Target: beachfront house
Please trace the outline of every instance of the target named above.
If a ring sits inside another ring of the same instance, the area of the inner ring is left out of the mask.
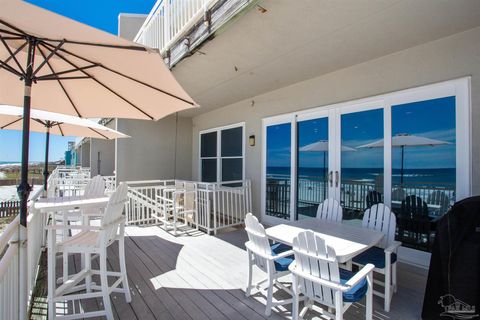
[[[119,141],[84,141],[81,147],[84,160],[78,163],[97,173],[102,164],[101,174],[114,175],[120,181],[168,179],[172,178],[213,182],[249,179],[252,183],[253,212],[268,224],[315,215],[318,204],[328,197],[337,198],[346,209],[344,220],[358,221],[369,204],[383,201],[399,211],[405,197],[412,195],[420,197],[431,215],[442,216],[453,202],[477,193],[480,183],[476,167],[475,121],[479,96],[475,94],[478,70],[479,7],[477,1],[447,2],[428,1],[417,3],[402,1],[393,5],[389,2],[318,3],[314,1],[303,1],[294,5],[285,1],[224,2],[211,0],[206,14],[198,14],[178,22],[174,30],[166,30],[168,24],[162,10],[167,10],[160,0],[135,35],[136,42],[159,49],[176,77],[202,107],[196,110],[182,112],[156,122],[114,119],[106,123],[133,137]],[[400,258],[424,266],[428,265],[431,241],[405,238]],[[122,31],[127,38],[140,23],[129,23],[129,15],[121,17]],[[437,141],[431,145],[415,141],[423,137]],[[407,145],[399,145],[397,141],[405,140]]]
[[[105,124],[133,138],[114,141],[81,140],[77,145],[78,165],[90,168],[92,174],[114,175],[117,182],[128,181],[132,187],[130,197],[130,209],[138,213],[130,224],[150,224],[155,210],[155,197],[144,200],[148,188],[172,179],[203,182],[207,190],[248,188],[247,208],[267,226],[315,216],[320,203],[329,198],[337,199],[343,209],[343,224],[360,225],[365,210],[381,202],[391,207],[397,218],[397,240],[402,242],[397,258],[403,265],[403,280],[411,290],[418,289],[411,297],[397,298],[393,319],[413,308],[407,316],[418,315],[435,232],[435,223],[456,201],[480,193],[480,171],[474,164],[480,162],[479,136],[480,100],[480,4],[477,0],[441,1],[300,1],[268,0],[197,1],[195,5],[186,2],[158,0],[148,16],[122,16],[119,33],[141,44],[158,49],[177,79],[201,107],[169,116],[156,122],[139,120],[105,119]],[[241,224],[246,212],[232,218],[235,191],[224,191],[226,198],[206,204],[208,212],[228,212],[226,216],[203,229],[216,232],[222,228]],[[186,241],[197,250],[200,244]],[[417,214],[402,214],[408,210]]]

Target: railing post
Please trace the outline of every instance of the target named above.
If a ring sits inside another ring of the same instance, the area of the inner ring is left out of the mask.
[[[27,246],[27,228],[19,223],[18,226],[18,230],[12,238],[10,245],[16,245],[18,248],[18,285],[18,319],[22,320],[27,318],[28,296],[28,265],[27,261],[28,257]]]

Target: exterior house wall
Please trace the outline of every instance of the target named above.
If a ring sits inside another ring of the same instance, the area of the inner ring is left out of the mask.
[[[135,37],[139,29],[140,29],[148,15],[144,14],[140,14],[120,13],[118,17],[118,35],[123,38],[132,41]]]
[[[193,117],[193,160],[192,165],[193,179],[199,179],[198,164],[198,156],[199,152],[198,135],[201,130],[245,121],[245,136],[256,135],[256,143],[255,147],[247,146],[245,164],[246,178],[252,180],[253,210],[256,215],[260,215],[261,206],[262,130],[262,118],[325,105],[367,97],[404,89],[471,75],[472,121],[472,164],[480,163],[480,126],[476,125],[480,120],[480,28],[476,28],[411,48],[370,61],[359,64],[254,97]],[[480,167],[473,165],[472,172],[472,194],[480,194]]]
[[[90,167],[90,140],[92,140],[88,138],[88,140],[84,142],[83,143],[81,149],[81,166],[84,167]]]
[[[91,139],[91,150],[90,161],[91,173],[92,177],[99,174],[103,176],[109,176],[114,175],[115,167],[115,140]],[[100,159],[100,165],[99,162],[99,157]]]
[[[95,176],[99,174],[106,176],[114,175],[115,167],[115,140],[111,140],[97,139],[92,138],[90,141],[90,157],[91,177]],[[116,130],[116,122],[113,120],[106,124],[106,127]],[[98,163],[99,156],[100,152],[100,167]]]
[[[116,173],[117,181],[130,181],[164,179],[170,179],[175,178],[191,180],[192,138],[192,119],[179,117],[178,120],[178,128],[176,128],[176,118],[174,114],[158,121],[136,120],[131,120],[117,119],[117,130],[131,136],[131,138],[123,139],[117,139],[117,152]],[[177,140],[175,137],[177,131]],[[175,146],[175,139],[177,142]]]

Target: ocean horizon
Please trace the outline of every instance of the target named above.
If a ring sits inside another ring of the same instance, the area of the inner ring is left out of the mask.
[[[456,168],[441,168],[427,169],[423,168],[421,169],[404,169],[403,180],[405,185],[411,184],[418,186],[438,186],[451,187],[455,185],[456,177]],[[342,180],[358,181],[369,183],[374,183],[379,180],[382,175],[383,177],[383,168],[342,168]],[[297,170],[300,177],[305,179],[320,180],[325,173],[323,168],[301,167]],[[290,167],[267,167],[267,175],[272,176],[288,176],[290,173]],[[401,173],[401,169],[392,169],[392,184],[400,184]]]

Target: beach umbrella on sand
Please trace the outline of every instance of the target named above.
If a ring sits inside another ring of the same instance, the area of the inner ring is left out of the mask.
[[[21,183],[18,189],[21,201],[20,216],[20,226],[26,226],[27,201],[30,188],[28,184],[28,153],[31,103],[38,109],[89,118],[106,117],[144,119],[158,119],[175,112],[197,106],[174,78],[157,51],[143,47],[20,0],[0,0],[0,81],[0,103],[24,107],[23,123]]]
[[[326,166],[326,153],[328,150],[328,144],[329,144],[328,140],[320,140],[318,141],[304,146],[299,149],[300,152],[323,152],[323,174],[325,180]],[[346,146],[341,145],[341,151],[343,152],[356,151],[356,150],[357,149]],[[326,188],[324,188],[324,197],[325,199],[326,192]]]
[[[89,120],[67,115],[49,112],[35,109],[31,109],[30,118],[30,131],[46,133],[46,141],[44,175],[44,190],[47,190],[49,151],[49,144],[50,134],[65,136],[75,136],[88,137],[102,139],[128,138],[129,136],[122,133]],[[14,106],[0,105],[0,130],[22,130],[23,108]]]
[[[400,133],[392,137],[392,147],[401,147],[401,184],[403,184],[404,170],[404,151],[405,147],[431,146],[450,144],[450,142],[433,139],[428,138],[419,136],[412,135],[405,133]],[[382,148],[384,145],[384,140],[380,138],[380,140],[367,144],[357,147],[360,148]]]

